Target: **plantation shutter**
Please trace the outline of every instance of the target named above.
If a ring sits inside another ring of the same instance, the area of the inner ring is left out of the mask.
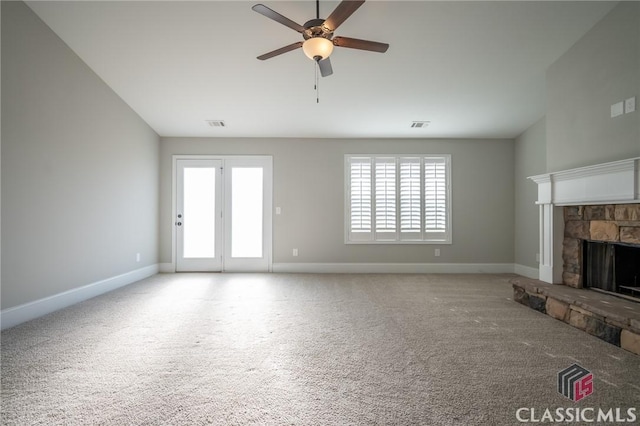
[[[345,178],[346,182],[345,201],[345,243],[438,243],[451,244],[450,174],[451,160],[450,155],[430,156],[416,155],[412,156],[392,155],[345,155]]]
[[[354,157],[349,159],[349,239],[353,241],[365,241],[373,239],[372,218],[372,159],[369,157]]]
[[[448,195],[447,168],[446,159],[441,157],[426,157],[424,160],[424,199],[425,205],[424,210],[425,232],[429,237],[429,234],[440,234],[440,236],[432,235],[436,238],[442,238],[442,234],[446,233],[448,229],[448,220],[449,216],[448,207]]]
[[[382,240],[387,239],[392,240],[396,240],[396,158],[389,158],[379,157],[375,159],[375,240]]]
[[[421,239],[422,224],[421,215],[421,204],[422,200],[421,191],[421,163],[420,158],[412,157],[400,157],[400,171],[399,175],[400,183],[400,236],[402,240],[413,239]]]

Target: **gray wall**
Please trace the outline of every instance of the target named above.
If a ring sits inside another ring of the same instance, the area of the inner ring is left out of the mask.
[[[546,115],[547,137],[547,168],[549,172],[627,158],[640,156],[640,111],[614,118],[610,118],[610,105],[636,95],[636,102],[640,105],[640,2],[621,2],[613,10],[549,68],[547,72],[547,111]]]
[[[272,155],[274,167],[274,206],[282,207],[282,215],[274,215],[273,234],[274,263],[362,263],[379,262],[402,263],[513,263],[514,227],[513,140],[421,140],[273,139],[239,139],[161,138],[161,153],[160,262],[171,263],[171,186],[172,154],[209,154],[228,155],[239,154]],[[432,153],[452,155],[452,203],[453,245],[344,245],[344,156],[348,153]],[[441,247],[441,257],[434,257],[434,247]],[[299,249],[299,256],[294,258],[291,251],[294,247]]]
[[[2,2],[2,166],[2,309],[12,307],[157,263],[158,251],[158,191],[159,137],[22,2]],[[143,260],[136,264],[135,256],[139,251]]]
[[[539,253],[539,208],[535,203],[537,199],[537,185],[526,177],[546,173],[546,120],[542,118],[528,129],[515,140],[514,159],[515,203],[515,264],[538,269],[538,263],[535,256]]]

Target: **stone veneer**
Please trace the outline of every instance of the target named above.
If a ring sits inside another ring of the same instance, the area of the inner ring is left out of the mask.
[[[519,277],[509,280],[513,286],[515,301],[586,332],[605,341],[640,356],[640,304],[614,296],[591,291],[572,288],[567,286],[551,284],[523,277]]]
[[[583,288],[582,271],[582,262],[583,240],[607,242],[619,242],[640,245],[640,204],[624,204],[622,205],[601,205],[564,207],[564,218],[565,222],[563,248],[563,283],[574,288]]]

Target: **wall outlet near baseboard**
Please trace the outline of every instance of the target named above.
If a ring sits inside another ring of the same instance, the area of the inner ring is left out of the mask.
[[[141,260],[141,255],[140,253],[136,253],[136,262],[140,262]]]
[[[441,253],[439,248],[436,248],[434,254],[435,257],[439,257]]]
[[[298,256],[298,250],[297,248],[293,248],[292,253],[293,256],[296,257]]]

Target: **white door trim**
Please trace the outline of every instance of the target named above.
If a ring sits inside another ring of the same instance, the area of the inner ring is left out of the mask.
[[[265,188],[264,198],[265,206],[265,225],[264,230],[265,246],[267,250],[266,254],[268,258],[268,272],[272,271],[273,252],[272,233],[273,221],[272,217],[273,203],[273,157],[269,155],[220,155],[208,154],[204,155],[190,154],[174,154],[172,157],[172,178],[171,201],[171,249],[172,253],[171,258],[171,264],[164,264],[164,271],[169,272],[176,272],[176,267],[177,249],[176,245],[177,239],[176,227],[174,222],[177,214],[176,208],[177,196],[177,160],[221,160],[224,168],[226,160],[263,159],[268,163],[269,167],[268,173],[265,174]],[[223,259],[222,271],[225,271]],[[224,187],[222,195],[224,199]]]

